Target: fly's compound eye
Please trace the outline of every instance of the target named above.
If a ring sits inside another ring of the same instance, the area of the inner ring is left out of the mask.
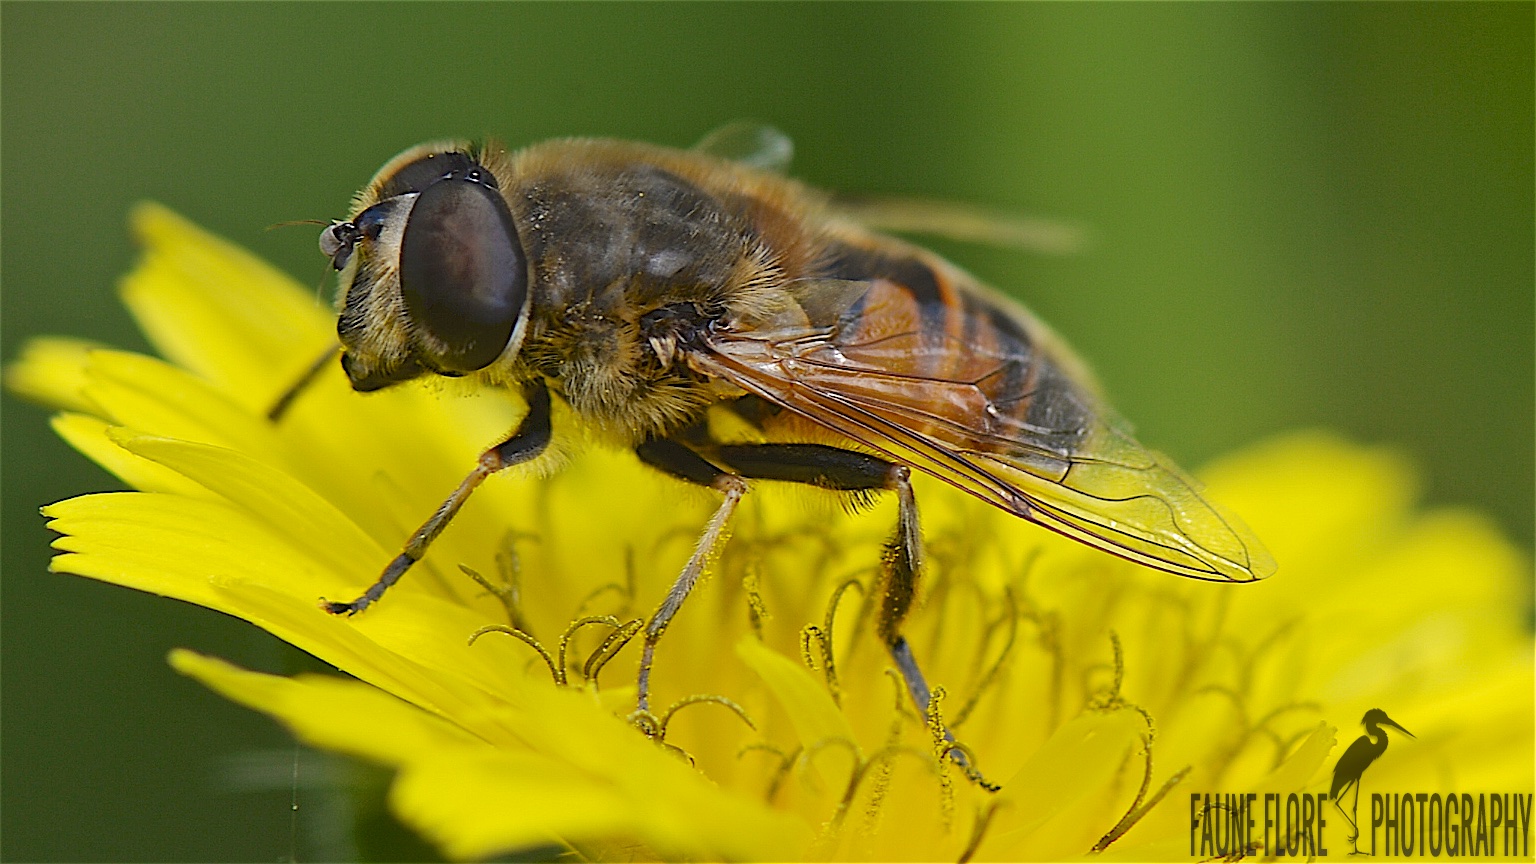
[[[528,281],[526,260],[507,203],[487,180],[491,173],[471,162],[421,190],[405,224],[399,257],[400,288],[411,321],[426,338],[420,341],[425,358],[435,369],[448,373],[467,373],[489,366],[506,348],[526,304]]]
[[[443,152],[428,154],[400,168],[382,186],[378,195],[381,200],[404,194],[423,191],[441,180],[455,177],[463,178],[472,171],[490,177],[489,172],[476,163],[471,155],[461,152]],[[496,185],[493,179],[491,185]]]

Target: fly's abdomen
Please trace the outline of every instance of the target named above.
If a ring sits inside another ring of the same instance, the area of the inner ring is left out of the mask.
[[[1073,450],[1090,432],[1097,415],[1096,402],[1076,360],[1021,307],[976,285],[971,277],[930,253],[893,242],[889,247],[842,244],[834,248],[825,272],[828,278],[869,282],[869,291],[838,321],[833,341],[844,360],[862,372],[856,385],[877,403],[888,403],[904,428],[965,451],[1002,455],[1026,461],[1046,476],[1065,472]]]

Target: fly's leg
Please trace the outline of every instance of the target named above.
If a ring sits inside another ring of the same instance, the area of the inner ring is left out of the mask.
[[[847,492],[885,488],[886,477],[894,466],[863,454],[820,445],[764,445],[714,446],[699,434],[691,437],[738,473],[727,472],[703,457],[689,446],[669,438],[650,439],[635,448],[640,460],[677,478],[724,492],[726,497],[704,530],[690,559],[647,625],[639,670],[637,709],[643,712],[649,709],[649,683],[656,643],[693,588],[724,533],[724,528],[746,490],[745,477],[799,482]],[[701,431],[696,428],[684,431],[684,435]]]
[[[747,487],[741,477],[723,471],[680,443],[669,439],[652,439],[638,446],[635,451],[642,461],[682,480],[717,489],[725,493],[724,500],[709,521],[689,560],[646,625],[638,678],[637,711],[649,711],[649,680],[657,642],[700,578],[705,566],[724,535],[724,529]]]
[[[326,368],[331,365],[342,349],[338,344],[328,347],[279,397],[268,410],[266,416],[271,423],[280,423],[298,397],[311,387]]]
[[[390,563],[376,582],[362,595],[350,602],[322,602],[322,608],[333,614],[351,616],[362,611],[376,601],[425,555],[427,548],[453,518],[475,489],[489,476],[511,466],[532,460],[545,450],[551,439],[551,406],[549,392],[541,380],[528,386],[524,392],[530,409],[518,427],[506,440],[482,453],[474,469],[448,498],[412,536],[401,553]]]
[[[910,480],[910,469],[867,454],[823,445],[807,444],[720,445],[710,453],[744,477],[795,482],[846,492],[895,491],[898,498],[898,518],[894,536],[885,548],[879,581],[874,596],[880,598],[876,631],[897,667],[920,716],[928,717],[932,693],[901,630],[915,596],[922,566],[923,551],[918,512]],[[997,787],[987,782],[959,747],[949,750],[950,757],[974,783],[995,791]],[[952,745],[957,743],[948,729],[941,730],[944,741]]]
[[[890,477],[898,497],[898,520],[894,536],[886,547],[876,592],[880,605],[876,629],[894,661],[921,716],[929,717],[932,693],[900,628],[909,611],[915,595],[922,564],[922,542],[917,508],[910,480],[910,468],[893,464]],[[997,791],[1000,787],[988,781],[971,762],[965,751],[954,746],[948,752],[951,759],[971,781],[991,791]],[[947,745],[958,745],[949,728],[941,728],[942,737]]]

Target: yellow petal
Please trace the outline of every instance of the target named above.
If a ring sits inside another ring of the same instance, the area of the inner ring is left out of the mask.
[[[115,434],[115,440],[128,451],[173,469],[242,507],[294,547],[300,549],[336,573],[348,575],[358,580],[356,584],[367,585],[376,575],[372,568],[392,557],[333,506],[294,479],[242,453],[218,447],[124,431]]]
[[[1048,822],[1061,821],[1073,822],[1085,815],[1082,811],[1097,812],[1103,824],[1099,834],[1107,832],[1121,816],[1110,809],[1109,787],[1116,773],[1125,770],[1140,773],[1134,757],[1142,749],[1141,736],[1147,732],[1146,720],[1134,710],[1123,709],[1110,712],[1086,712],[1065,723],[1005,785],[996,798],[997,812],[978,853],[988,860],[1048,859],[1080,853],[1091,846],[1098,837],[1068,836],[1041,830]],[[1134,778],[1124,784],[1135,788]]]
[[[1267,545],[1279,563],[1277,578],[1287,578],[1296,598],[1309,597],[1315,579],[1327,579],[1382,539],[1383,533],[1402,518],[1417,493],[1418,484],[1406,458],[1388,448],[1365,448],[1352,445],[1327,432],[1290,433],[1219,460],[1200,472],[1212,495],[1241,515]]]
[[[637,813],[613,790],[549,759],[527,751],[497,750],[436,717],[367,685],[317,674],[286,678],[247,671],[217,659],[179,649],[169,656],[173,667],[232,700],[275,717],[306,743],[405,769],[392,795],[395,807],[452,857],[475,858],[532,845],[642,833]]]
[[[1370,707],[1381,707],[1417,737],[1409,740],[1390,732],[1387,754],[1371,766],[1365,785],[1385,790],[1443,789],[1460,790],[1530,790],[1536,783],[1536,762],[1532,759],[1536,743],[1536,707],[1533,703],[1532,647],[1529,641],[1480,659],[1478,673],[1445,687],[1398,701],[1383,702]],[[1346,716],[1334,715],[1342,725],[1341,740],[1349,741],[1362,734],[1360,711]]]
[[[149,493],[123,492],[82,496],[43,507],[49,528],[62,534],[52,545],[62,552],[49,563],[52,570],[77,574],[228,611],[214,589],[211,577],[229,573],[274,574],[324,585],[328,578],[324,570],[291,549],[250,517],[225,502]]]
[[[803,852],[811,837],[810,829],[798,816],[774,811],[756,800],[715,785],[678,756],[639,736],[633,728],[603,711],[592,697],[565,688],[529,688],[529,704],[518,726],[536,752],[545,753],[595,777],[605,778],[637,812],[646,830],[641,839],[658,850],[670,850],[693,857],[786,860]]]
[[[90,352],[87,372],[88,382],[85,393],[108,419],[142,433],[225,447],[280,465],[285,456],[268,422],[231,401],[224,392],[183,370],[156,359],[133,353],[106,350]]]
[[[786,712],[805,753],[813,755],[809,765],[826,780],[831,779],[820,770],[822,752],[847,753],[849,747],[853,750],[848,761],[849,771],[862,756],[858,751],[858,741],[847,719],[831,698],[823,682],[819,681],[805,668],[762,644],[754,635],[739,640],[736,647],[737,654],[766,684],[780,707]],[[846,748],[837,742],[846,742]]]
[[[340,619],[320,609],[314,594],[304,590],[274,590],[244,572],[213,579],[220,604],[288,642],[373,685],[443,717],[485,741],[504,747],[522,741],[505,714],[503,700],[490,694],[484,685],[495,685],[522,667],[509,664],[507,671],[484,682],[471,681],[460,669],[447,673],[420,663],[410,654],[373,638],[371,632],[376,626],[361,621]],[[462,633],[446,630],[436,635],[445,645],[462,647],[465,641]],[[370,610],[369,618],[387,618],[392,616]],[[509,690],[508,696],[515,696],[525,688]],[[411,598],[423,602],[431,598]]]
[[[308,743],[403,767],[392,797],[398,813],[455,857],[475,858],[553,841],[611,843],[628,840],[677,856],[736,859],[783,858],[798,852],[809,833],[803,824],[710,785],[685,764],[605,714],[583,695],[547,688],[521,715],[520,722],[532,737],[558,734],[567,746],[533,751],[490,747],[423,712],[365,686],[319,675],[287,679],[243,671],[224,663],[180,650],[172,655],[173,665],[232,699],[277,717]],[[556,757],[570,749],[607,758],[562,761]]]
[[[756,815],[745,813],[725,794],[709,789],[682,795],[665,784],[613,784],[610,776],[586,774],[570,766],[499,750],[483,757],[467,753],[416,760],[403,772],[391,797],[396,811],[410,824],[440,845],[450,857],[479,859],[525,847],[563,841],[595,849],[604,860],[638,852],[668,858],[701,858],[709,860],[788,860],[799,855],[808,831],[761,807]]]
[[[1317,778],[1325,760],[1335,747],[1337,730],[1328,723],[1319,723],[1309,736],[1269,775],[1253,785],[1252,790],[1285,794],[1302,791],[1312,785]]]
[[[248,620],[295,646],[417,704],[445,713],[460,712],[466,725],[484,715],[484,697],[476,688],[453,688],[407,658],[370,640],[364,633],[317,608],[322,593],[335,593],[336,577],[270,535],[258,542],[267,530],[234,508],[216,502],[140,493],[110,493],[73,499],[44,508],[52,529],[65,533],[53,545],[62,551],[49,565],[54,571],[69,572],[191,602]],[[494,728],[478,730],[488,738],[507,737]],[[283,585],[287,591],[274,590],[266,585]]]
[[[4,385],[18,396],[53,407],[94,414],[95,407],[83,393],[87,380],[85,370],[90,352],[102,346],[85,340],[56,337],[44,337],[28,341],[17,360],[5,367]]]
[[[649,832],[640,812],[626,801],[620,792],[573,771],[569,767],[530,754],[501,752],[485,753],[442,753],[431,759],[417,759],[401,773],[391,792],[392,809],[453,860],[480,860],[539,846],[574,844],[613,847],[617,855],[624,846],[636,847]],[[710,858],[709,852],[689,850]]]
[[[219,659],[178,648],[168,658],[172,666],[231,700],[276,717],[306,743],[395,766],[440,750],[455,749],[489,750],[488,746],[450,724],[375,688],[349,680],[321,675],[302,675],[291,679],[244,670]]]
[[[110,437],[111,424],[92,416],[74,413],[63,413],[52,418],[51,424],[56,433],[77,450],[135,489],[151,492],[162,492],[206,499],[214,494],[200,485],[166,467],[128,452]]]
[[[142,262],[122,283],[122,298],[160,354],[218,384],[252,412],[265,410],[326,346],[334,344],[333,313],[292,280],[249,253],[207,233],[159,205],[146,203],[135,208],[130,221],[145,250]]]

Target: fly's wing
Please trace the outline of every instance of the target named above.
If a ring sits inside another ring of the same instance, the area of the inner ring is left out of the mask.
[[[713,130],[697,143],[693,149],[768,172],[782,174],[787,171],[793,157],[794,149],[792,140],[785,134],[772,126],[752,121],[732,121]]]
[[[1048,330],[1002,300],[950,289],[941,301],[923,302],[908,288],[885,279],[800,286],[801,306],[814,297],[856,297],[832,323],[816,323],[814,314],[786,315],[741,332],[720,332],[688,359],[698,372],[724,379],[897,461],[931,474],[1005,510],[1076,539],[1148,566],[1197,579],[1250,582],[1273,573],[1276,564],[1244,524],[1200,496],[1196,483],[1160,455],[1146,449],[1112,423],[1076,360]]]
[[[907,234],[919,234],[1053,255],[1069,255],[1081,252],[1088,241],[1083,227],[1059,220],[1023,215],[960,202],[920,198],[840,194],[832,199],[830,206],[833,212],[874,230]]]

